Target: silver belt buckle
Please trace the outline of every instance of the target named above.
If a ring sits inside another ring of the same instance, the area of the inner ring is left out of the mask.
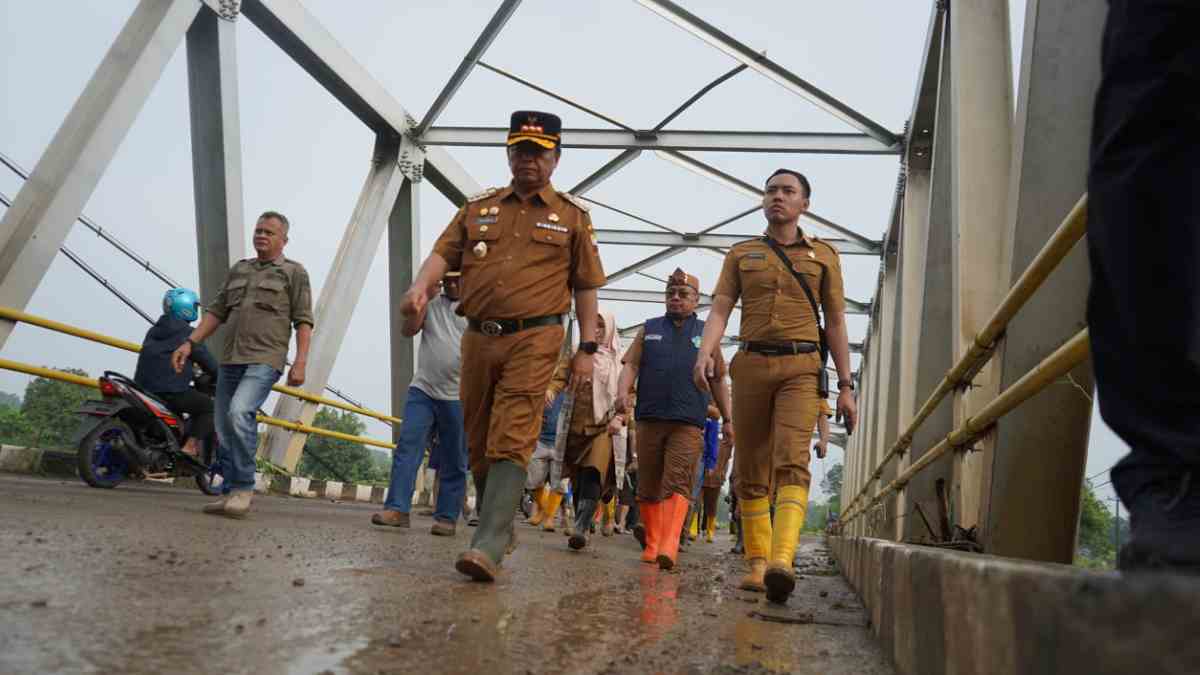
[[[502,335],[503,331],[501,324],[499,322],[492,320],[486,320],[481,323],[481,332],[489,336],[498,336]]]

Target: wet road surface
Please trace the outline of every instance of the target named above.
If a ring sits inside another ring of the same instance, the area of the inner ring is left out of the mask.
[[[411,530],[382,529],[368,524],[374,505],[256,496],[252,516],[241,522],[199,513],[206,498],[198,492],[144,483],[99,491],[74,482],[0,474],[0,672],[421,673],[892,673],[890,666],[870,637],[861,603],[841,578],[824,566],[826,554],[818,540],[805,538],[800,559],[806,570],[788,607],[768,606],[763,596],[735,589],[742,567],[723,534],[714,544],[695,543],[681,555],[682,571],[669,574],[639,563],[637,544],[629,535],[596,538],[582,554],[567,550],[565,536],[518,525],[521,543],[496,584],[471,583],[452,569],[473,530],[462,525],[454,538],[431,537],[428,518],[414,517]]]

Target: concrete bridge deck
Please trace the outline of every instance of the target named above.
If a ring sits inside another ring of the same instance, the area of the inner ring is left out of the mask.
[[[411,530],[379,530],[368,524],[371,505],[270,497],[257,497],[253,516],[240,522],[200,514],[205,498],[196,491],[142,483],[102,492],[69,479],[51,480],[0,474],[0,672],[252,673],[646,673],[892,673],[889,660],[871,636],[863,606],[844,580],[827,567],[805,575],[789,608],[768,608],[761,596],[734,589],[740,566],[726,537],[688,549],[681,574],[662,573],[640,564],[632,537],[596,538],[596,548],[582,554],[568,552],[563,536],[520,526],[521,544],[494,587],[467,582],[451,568],[453,559],[469,539],[469,527],[450,540],[428,535],[429,519],[415,518]],[[815,566],[828,559],[822,543],[805,538],[802,559]]]

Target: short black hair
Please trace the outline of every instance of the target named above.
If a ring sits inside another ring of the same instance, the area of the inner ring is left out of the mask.
[[[785,168],[779,168],[770,175],[766,181],[768,184],[770,180],[776,176],[783,174],[794,176],[798,180],[805,190],[805,197],[810,199],[812,193],[810,184],[807,178],[802,174],[793,170]]]

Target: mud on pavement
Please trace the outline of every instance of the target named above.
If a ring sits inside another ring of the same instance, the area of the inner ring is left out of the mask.
[[[0,475],[0,672],[122,673],[545,673],[891,673],[890,665],[870,636],[861,603],[832,567],[822,543],[805,537],[798,558],[798,589],[787,607],[768,605],[762,595],[735,590],[742,564],[729,552],[730,537],[693,544],[681,554],[681,572],[666,573],[639,562],[636,542],[630,536],[596,537],[584,552],[568,551],[565,537],[519,524],[520,545],[494,586],[469,582],[452,569],[455,556],[468,544],[471,530],[461,523],[456,538],[430,537],[428,519],[414,516],[411,530],[381,529],[368,524],[372,506],[278,497],[257,498],[249,520],[235,521],[200,514],[203,495],[144,483],[100,491],[73,482]]]

